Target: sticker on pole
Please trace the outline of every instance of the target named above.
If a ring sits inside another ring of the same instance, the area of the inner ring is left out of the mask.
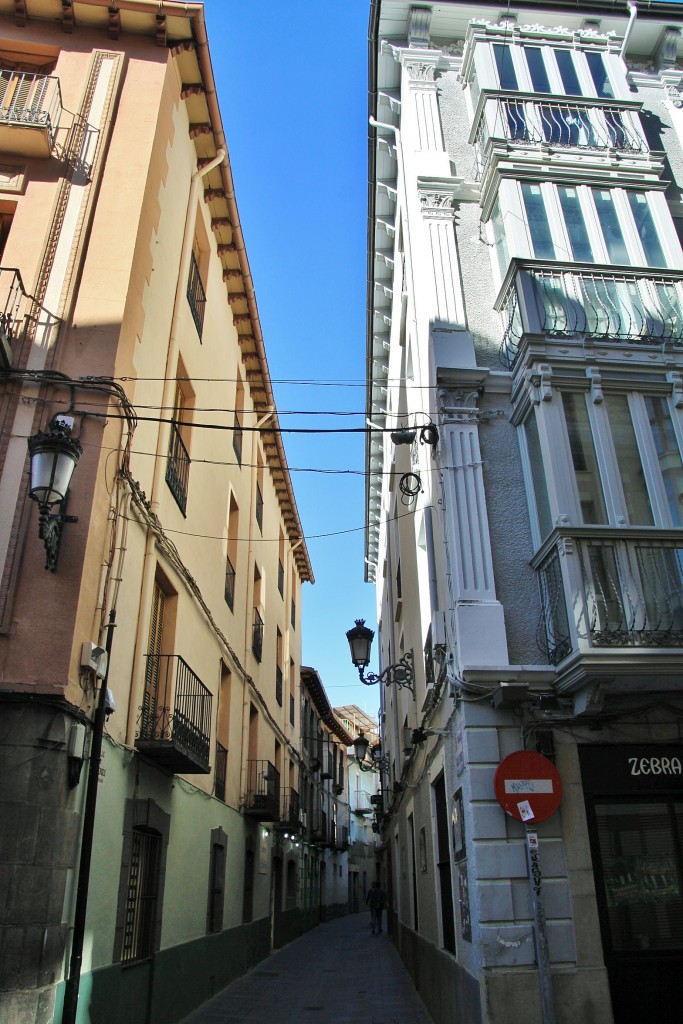
[[[555,767],[549,759],[533,751],[518,751],[509,755],[499,764],[494,776],[494,790],[497,801],[506,812],[516,819],[523,822],[541,822],[551,817],[558,810],[562,796],[562,784],[560,776]]]

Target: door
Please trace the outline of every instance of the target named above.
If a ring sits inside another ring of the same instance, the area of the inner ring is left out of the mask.
[[[679,1020],[683,994],[683,798],[653,795],[649,798],[595,796],[587,802],[604,955],[609,979],[615,1024],[640,1024],[655,1014],[659,1021]]]
[[[143,698],[140,733],[143,739],[158,739],[165,738],[163,732],[164,724],[161,720],[163,716],[163,698],[160,694],[160,683],[162,679],[161,664],[161,657],[165,604],[165,596],[159,585],[155,581],[145,672],[145,685]]]

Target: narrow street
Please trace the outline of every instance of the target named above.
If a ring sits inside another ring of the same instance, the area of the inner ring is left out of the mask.
[[[247,974],[234,982],[186,1018],[181,1024],[233,1024],[243,1021],[253,1024],[270,1024],[275,1018],[282,1024],[420,1024],[432,1024],[432,1019],[425,1008],[395,948],[386,933],[374,936],[370,932],[370,915],[363,912],[322,924],[273,954]]]

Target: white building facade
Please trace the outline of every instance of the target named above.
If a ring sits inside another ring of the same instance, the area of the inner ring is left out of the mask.
[[[683,143],[681,16],[677,4],[520,3],[503,14],[496,4],[377,2],[371,6],[368,399],[366,577],[376,583],[382,669],[414,652],[415,689],[383,687],[383,752],[389,756],[382,835],[393,936],[435,1020],[496,1023],[550,1020],[541,992],[524,827],[496,803],[492,779],[501,760],[517,749],[539,751],[555,762],[565,789],[560,810],[538,827],[553,1014],[560,1020],[641,1021],[654,1004],[666,1020],[677,1015],[683,962],[681,672],[683,633],[683,256],[681,251]],[[412,444],[389,432],[412,429]]]

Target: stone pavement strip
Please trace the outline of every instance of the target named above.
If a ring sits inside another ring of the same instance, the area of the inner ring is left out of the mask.
[[[184,1019],[183,1024],[274,1024],[371,1024],[434,1024],[392,942],[385,933],[373,937],[370,931],[369,913],[362,913],[340,918],[320,925],[273,954]]]

